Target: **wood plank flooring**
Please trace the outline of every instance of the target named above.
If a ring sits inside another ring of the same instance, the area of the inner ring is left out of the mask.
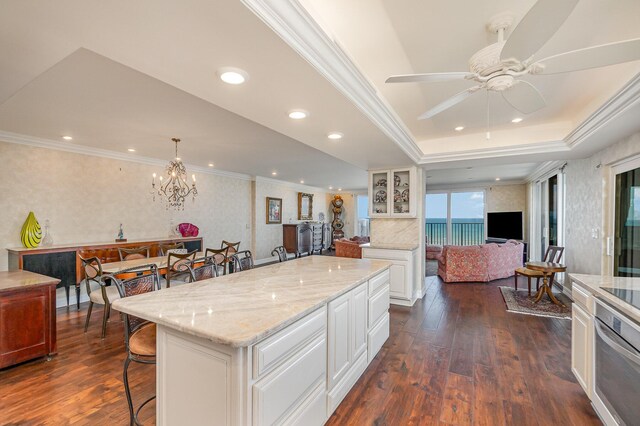
[[[329,421],[328,425],[581,425],[597,425],[601,424],[570,370],[570,321],[507,313],[497,285],[513,285],[512,278],[487,284],[444,284],[436,277],[427,277],[427,295],[412,308],[391,306],[391,337]],[[88,333],[82,332],[86,309],[85,305],[79,310],[58,309],[58,355],[50,362],[39,360],[0,371],[0,425],[128,425],[128,412],[122,384],[122,367],[124,352],[122,324],[117,313],[113,313],[105,340],[100,339],[101,309],[95,309]],[[155,371],[153,366],[131,364],[130,377],[134,398],[140,401],[155,391]],[[155,406],[150,403],[141,416],[145,424],[153,424]]]

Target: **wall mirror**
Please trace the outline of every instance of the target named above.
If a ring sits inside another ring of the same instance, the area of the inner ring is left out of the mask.
[[[313,210],[312,212],[313,204],[313,194],[302,193],[298,193],[298,220],[304,220],[309,221],[313,219]]]

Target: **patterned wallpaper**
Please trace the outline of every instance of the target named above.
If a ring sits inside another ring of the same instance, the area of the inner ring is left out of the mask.
[[[283,244],[282,235],[282,225],[278,224],[266,224],[266,197],[282,198],[283,202],[282,211],[282,223],[298,223],[298,192],[314,193],[313,202],[313,219],[318,220],[320,211],[325,213],[325,221],[330,221],[333,214],[329,214],[326,193],[322,192],[312,192],[310,187],[299,185],[291,185],[268,179],[256,178],[255,184],[255,220],[254,233],[255,237],[254,256],[256,260],[271,258],[271,252],[275,247]]]
[[[0,192],[4,206],[0,211],[0,271],[8,268],[6,247],[20,247],[19,232],[28,213],[32,210],[42,225],[49,218],[54,244],[111,241],[116,238],[119,224],[123,224],[125,237],[130,239],[164,237],[168,235],[171,218],[176,223],[191,222],[198,226],[206,246],[217,247],[222,239],[243,242],[242,247],[251,247],[251,204],[250,181],[209,174],[196,173],[199,194],[193,204],[190,200],[183,211],[166,210],[160,202],[153,202],[150,191],[152,172],[161,173],[161,167],[1,142],[0,153],[4,167],[0,169]]]
[[[610,259],[606,254],[606,237],[610,234],[608,213],[609,199],[608,182],[611,164],[640,153],[640,133],[636,133],[630,137],[614,144],[586,159],[568,161],[566,169],[566,241],[565,260],[569,272],[592,274],[607,274]],[[592,238],[592,229],[597,229],[597,238]]]

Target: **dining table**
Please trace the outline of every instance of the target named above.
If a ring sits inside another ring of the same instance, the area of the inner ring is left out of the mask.
[[[137,267],[150,264],[155,264],[160,272],[161,273],[165,273],[161,270],[168,268],[168,255],[161,256],[119,261],[115,262],[103,263],[102,268],[103,273],[112,274],[116,274],[121,271],[131,268]],[[196,252],[195,259],[203,257],[206,254],[203,252]]]
[[[555,273],[564,272],[566,271],[566,266],[558,263],[548,262],[541,262],[533,261],[525,263],[526,268],[543,273],[543,283],[538,292],[533,303],[538,303],[546,293],[554,305],[566,306],[556,298],[553,293],[551,287],[554,282],[550,282]]]

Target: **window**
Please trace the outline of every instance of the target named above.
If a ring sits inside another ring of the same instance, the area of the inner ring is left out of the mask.
[[[615,234],[614,243],[614,276],[631,277],[640,277],[640,167],[615,175],[615,225],[614,230]]]
[[[370,220],[368,214],[368,195],[358,195],[356,199],[357,209],[357,227],[356,231],[358,236],[370,236],[369,228]]]
[[[425,224],[426,236],[428,244],[447,245],[475,245],[484,243],[484,213],[485,209],[484,196],[484,191],[466,191],[464,192],[454,192],[434,193],[426,195],[426,220]]]

